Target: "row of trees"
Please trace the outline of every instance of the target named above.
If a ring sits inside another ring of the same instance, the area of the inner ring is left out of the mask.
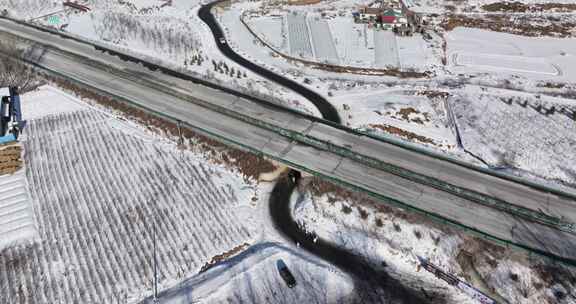
[[[216,62],[215,60],[212,60],[213,68],[214,71],[219,73],[228,75],[231,77],[242,78],[242,77],[246,78],[247,76],[246,71],[242,72],[239,70],[234,69],[234,67],[228,67],[228,66],[224,61],[220,61]]]
[[[190,23],[186,21],[171,17],[161,16],[141,16],[111,11],[106,11],[101,19],[97,20],[94,24],[94,28],[96,33],[101,40],[108,41],[118,44],[128,41],[134,41],[142,43],[146,48],[164,55],[168,55],[170,59],[189,58],[199,53],[201,43]]]
[[[5,41],[0,41],[0,87],[18,86],[21,92],[25,92],[28,91],[37,84],[38,80],[32,68],[21,62],[18,58],[25,58],[32,61],[37,60],[42,54],[42,50],[37,48],[19,49],[15,46],[13,42],[4,40]]]
[[[62,5],[60,1],[53,1],[31,0],[0,0],[0,8],[5,8],[8,14],[17,17],[26,19],[36,17],[46,13],[62,9]]]

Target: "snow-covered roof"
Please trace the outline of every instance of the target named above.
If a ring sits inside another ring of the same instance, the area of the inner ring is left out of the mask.
[[[399,17],[403,17],[403,15],[401,11],[399,10],[389,9],[383,13],[383,16],[390,16]]]

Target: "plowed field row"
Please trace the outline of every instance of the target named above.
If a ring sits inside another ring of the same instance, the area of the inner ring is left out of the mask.
[[[95,111],[81,111],[47,117],[29,122],[25,144],[26,172],[38,225],[40,242],[31,245],[12,247],[0,252],[0,288],[5,303],[123,303],[126,298],[131,302],[142,298],[151,289],[152,224],[155,217],[157,222],[159,277],[161,283],[175,280],[195,273],[216,254],[226,251],[249,240],[254,233],[234,215],[234,208],[249,200],[250,190],[240,190],[244,185],[241,177],[224,169],[206,164],[200,156],[176,149],[168,144],[161,144],[124,133],[115,123],[113,128],[108,122],[111,117]]]

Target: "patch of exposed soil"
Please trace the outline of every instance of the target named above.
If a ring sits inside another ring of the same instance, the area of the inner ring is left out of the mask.
[[[237,246],[228,251],[223,253],[219,255],[214,256],[211,260],[201,267],[199,273],[203,273],[217,264],[237,254],[246,249],[249,245],[248,243],[244,243],[242,244]]]
[[[576,10],[576,4],[560,3],[545,3],[529,4],[525,4],[521,2],[497,2],[495,3],[487,4],[482,6],[482,9],[488,12],[513,12],[518,13],[554,11],[555,12],[571,12]]]
[[[288,0],[287,3],[289,5],[310,5],[319,3],[323,0]]]
[[[561,89],[565,87],[566,87],[566,83],[552,82],[545,82],[543,83],[537,83],[536,86],[538,87],[542,87],[552,89]]]
[[[404,138],[415,141],[436,145],[433,140],[424,136],[419,135],[409,131],[398,128],[393,126],[382,124],[370,124],[369,127],[372,128],[379,129],[386,132],[390,134],[397,135]]]
[[[565,21],[558,17],[534,16],[522,16],[516,17],[515,21],[511,22],[510,17],[505,15],[484,15],[481,17],[474,17],[462,15],[449,15],[443,21],[441,25],[445,30],[450,31],[457,27],[463,27],[476,28],[531,37],[538,37],[542,36],[567,38],[575,36],[576,30],[576,23]]]
[[[422,125],[425,123],[423,122],[428,122],[430,121],[428,113],[423,113],[411,107],[407,107],[409,108],[403,108],[399,110],[396,114],[396,115],[400,115],[402,119],[408,122],[414,122]],[[412,114],[416,114],[416,115],[420,114],[424,116],[424,121],[419,117],[414,118],[410,118],[411,113]]]
[[[0,145],[0,175],[8,174],[12,174],[21,168],[22,166],[21,154],[22,150],[21,146],[17,144],[8,144],[6,145]]]
[[[421,91],[417,92],[417,95],[422,95],[427,97],[430,99],[438,98],[445,99],[449,97],[450,95],[450,93],[441,91],[427,90],[425,91]]]

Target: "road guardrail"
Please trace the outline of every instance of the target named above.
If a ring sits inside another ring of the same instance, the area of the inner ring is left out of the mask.
[[[24,26],[30,27],[42,31],[57,35],[65,39],[70,39],[80,43],[85,44],[109,53],[113,55],[121,56],[125,58],[129,61],[140,63],[152,70],[158,70],[171,76],[187,80],[240,97],[252,100],[281,110],[287,112],[298,115],[312,121],[325,124],[338,129],[354,134],[368,137],[375,140],[388,143],[402,148],[452,163],[462,167],[486,174],[495,177],[511,181],[545,192],[572,199],[576,201],[576,195],[557,188],[531,181],[527,179],[507,174],[497,171],[477,166],[444,154],[439,153],[389,136],[378,135],[360,130],[351,128],[314,116],[277,104],[272,103],[263,99],[240,92],[234,90],[212,82],[153,63],[149,62],[144,59],[132,55],[122,54],[118,51],[94,42],[72,35],[52,29],[32,24],[27,23],[23,21],[0,15],[0,19],[8,20]]]
[[[248,123],[267,129],[290,139],[310,146],[337,154],[373,167],[408,179],[416,182],[432,186],[484,205],[531,220],[555,227],[563,231],[574,232],[574,224],[563,222],[556,218],[536,213],[532,210],[516,206],[505,206],[510,204],[467,189],[456,187],[430,177],[418,174],[367,156],[351,151],[347,148],[338,146],[328,142],[273,125],[250,116],[198,99],[191,100],[191,96],[186,96],[176,92],[169,92],[164,88],[165,92],[188,101],[194,102],[199,105]],[[534,248],[519,244],[490,235],[474,228],[427,211],[376,193],[370,190],[307,168],[235,141],[160,112],[156,111],[124,97],[111,94],[89,84],[41,66],[34,62],[26,61],[30,64],[56,75],[61,78],[81,84],[90,88],[105,96],[109,96],[133,107],[139,108],[156,116],[177,123],[182,123],[187,127],[198,131],[209,136],[242,149],[286,164],[292,167],[329,180],[349,188],[364,192],[377,199],[402,208],[418,212],[445,224],[465,229],[477,235],[506,245],[524,249],[537,254],[545,256],[570,265],[576,266],[576,261],[562,257]],[[331,125],[328,121],[316,118],[315,121]],[[339,127],[352,133],[358,133],[358,131]],[[302,114],[297,112],[300,116],[308,116]]]

